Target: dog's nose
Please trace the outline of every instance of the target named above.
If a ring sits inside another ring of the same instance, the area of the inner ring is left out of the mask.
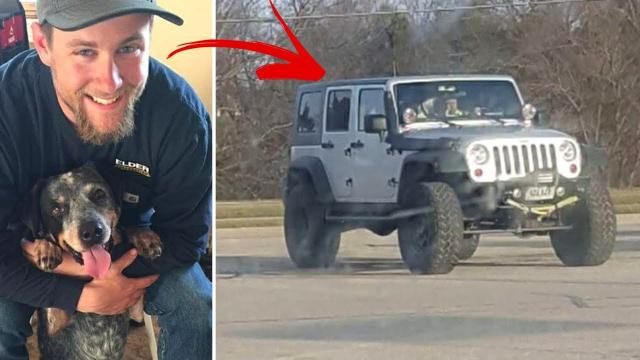
[[[82,241],[91,245],[97,244],[103,242],[104,229],[103,225],[98,222],[94,221],[87,221],[80,225],[80,237]]]

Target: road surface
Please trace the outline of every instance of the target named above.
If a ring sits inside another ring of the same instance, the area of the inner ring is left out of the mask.
[[[640,215],[618,216],[617,244],[611,259],[602,266],[575,268],[564,267],[555,256],[546,237],[521,239],[510,235],[483,236],[478,250],[472,258],[459,264],[450,274],[434,276],[412,276],[401,261],[395,233],[380,238],[364,229],[343,234],[337,267],[327,270],[303,271],[295,268],[287,257],[281,228],[221,229],[217,231],[216,285],[217,319],[217,359],[292,359],[303,360],[326,359],[583,359],[640,359]]]

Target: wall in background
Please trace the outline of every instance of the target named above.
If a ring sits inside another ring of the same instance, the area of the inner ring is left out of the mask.
[[[194,88],[211,114],[212,111],[212,50],[208,48],[191,50],[181,53],[170,59],[166,59],[167,55],[182,43],[212,38],[213,4],[211,0],[197,0],[185,2],[180,1],[158,0],[158,4],[182,17],[184,21],[183,26],[177,26],[160,18],[154,19],[154,28],[152,33],[151,50],[151,55],[171,68],[185,78]],[[30,26],[31,22],[36,21],[36,9],[37,3],[33,1],[22,1],[27,17],[28,35],[31,42],[31,35]]]
[[[178,54],[170,59],[166,59],[167,55],[182,43],[213,38],[212,30],[213,4],[211,0],[176,1],[158,0],[159,5],[183,18],[185,23],[181,26],[177,26],[160,18],[155,18],[151,42],[151,55],[171,68],[185,78],[194,88],[208,109],[210,114],[212,113],[212,48],[206,48],[189,50]]]

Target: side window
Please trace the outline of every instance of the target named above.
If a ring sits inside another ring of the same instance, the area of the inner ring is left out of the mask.
[[[328,132],[332,132],[349,131],[349,120],[351,96],[351,90],[337,90],[329,92],[327,107],[327,121],[326,128]]]
[[[300,103],[298,108],[297,125],[297,133],[314,133],[318,131],[318,128],[322,114],[322,92],[314,92],[312,93],[308,93],[302,94]]]
[[[358,130],[364,130],[364,121],[365,115],[385,115],[384,98],[384,89],[364,89],[360,91],[359,111],[358,120]]]

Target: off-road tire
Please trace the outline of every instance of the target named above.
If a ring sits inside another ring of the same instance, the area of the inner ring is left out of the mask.
[[[479,244],[480,234],[472,234],[470,235],[465,235],[461,241],[458,246],[458,250],[456,254],[457,260],[465,260],[470,259],[478,248]]]
[[[398,229],[398,238],[401,255],[404,262],[412,273],[423,274],[445,274],[451,272],[457,262],[456,253],[463,236],[463,216],[460,204],[455,193],[451,187],[444,183],[432,182],[434,183],[420,183],[407,190],[402,203],[405,208],[414,208],[428,206],[432,208],[431,212],[410,217],[400,221]]]
[[[564,224],[573,225],[573,229],[566,231],[555,231],[550,234],[551,242],[557,256],[566,266],[594,266],[602,264],[608,260],[614,248],[616,231],[616,219],[612,202],[608,190],[602,182],[592,180],[587,187],[586,192],[580,195],[581,199],[572,207],[560,210]]]
[[[300,268],[326,268],[334,264],[340,246],[340,231],[324,220],[325,206],[317,201],[316,192],[308,176],[295,176],[291,183],[291,187],[286,190],[284,202],[284,224],[285,240],[288,253],[294,264]]]

